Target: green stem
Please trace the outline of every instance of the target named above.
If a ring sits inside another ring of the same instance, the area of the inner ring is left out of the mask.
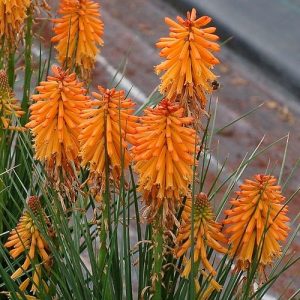
[[[26,122],[28,117],[29,98],[30,94],[31,79],[32,73],[32,60],[31,56],[32,40],[32,36],[33,14],[33,6],[31,5],[28,9],[28,15],[26,27],[25,40],[25,54],[24,52],[25,60],[25,69],[24,82],[23,95],[22,108],[26,113],[23,118],[23,121]]]
[[[105,172],[105,191],[103,194],[103,203],[104,207],[102,211],[101,222],[100,238],[99,261],[99,271],[103,278],[103,282],[105,282],[105,274],[104,270],[106,262],[108,256],[107,241],[107,231],[109,231],[110,225],[110,194],[109,187],[110,189],[109,182],[109,158],[107,148],[107,144],[106,133],[105,135]],[[107,129],[107,117],[105,113],[104,120],[105,118],[104,128],[105,133]],[[103,293],[105,296],[107,292],[106,285],[103,288],[104,292]]]
[[[153,234],[154,259],[154,263],[153,268],[152,277],[154,281],[153,288],[154,288],[153,295],[153,300],[161,300],[162,298],[162,275],[163,253],[163,234],[162,213],[162,207],[157,215],[157,219],[154,225],[155,226]]]
[[[131,166],[129,166],[131,182],[132,186],[134,200],[134,204],[136,221],[137,234],[139,245],[138,244],[139,254],[139,270],[138,275],[139,273],[138,284],[138,299],[141,299],[142,297],[143,278],[144,266],[145,254],[143,253],[142,238],[141,225],[139,213],[138,200],[135,183],[134,178],[133,171]]]
[[[106,258],[108,253],[106,244],[107,236],[107,222],[108,216],[107,218],[108,210],[106,203],[101,217],[101,226],[99,235],[100,243],[99,254],[98,259],[99,273],[102,274],[104,270]]]
[[[13,52],[9,54],[8,63],[8,73],[7,71],[9,84],[12,90],[14,88],[15,72],[15,53],[13,50]]]
[[[105,263],[108,253],[107,244],[106,246],[107,238],[107,231],[109,230],[110,218],[110,213],[109,209],[110,204],[109,185],[109,159],[107,151],[106,142],[106,137],[105,140],[105,191],[103,194],[103,203],[104,207],[102,211],[100,237],[99,235],[100,240],[99,259],[99,265],[100,275],[104,271]],[[105,123],[105,132],[106,130],[106,122]],[[105,115],[105,119],[106,121],[106,116]]]

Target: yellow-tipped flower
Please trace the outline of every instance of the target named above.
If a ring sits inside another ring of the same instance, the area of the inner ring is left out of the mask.
[[[132,142],[131,135],[136,132],[136,123],[137,117],[133,116],[135,103],[131,99],[126,98],[124,89],[119,91],[113,89],[109,90],[99,86],[99,93],[93,93],[95,100],[91,101],[93,108],[84,111],[82,116],[85,120],[80,126],[82,129],[79,138],[81,145],[82,166],[89,165],[90,171],[88,182],[90,184],[92,192],[97,195],[96,199],[101,199],[104,184],[105,172],[105,153],[107,148],[107,154],[113,177],[117,185],[120,178],[122,167],[126,169],[131,161],[130,155],[127,149],[127,141]]]
[[[31,97],[36,102],[30,106],[31,115],[30,120],[26,127],[30,128],[33,134],[34,138],[35,158],[45,163],[48,173],[54,180],[58,180],[59,170],[61,169],[67,177],[75,177],[72,164],[78,165],[79,143],[78,138],[80,131],[79,126],[83,120],[81,112],[89,107],[90,101],[83,86],[82,82],[77,81],[75,73],[71,74],[54,65],[52,68],[53,76],[48,76],[47,81],[39,83],[41,84],[35,89],[40,93]]]
[[[162,204],[164,205],[164,213],[168,215],[174,212],[175,207],[181,202],[181,197],[190,193],[188,187],[192,180],[193,174],[192,167],[195,162],[194,156],[196,148],[195,144],[198,142],[196,133],[194,129],[188,127],[193,121],[193,117],[184,117],[184,109],[179,105],[164,98],[156,108],[146,108],[144,116],[140,118],[141,125],[137,127],[137,133],[135,136],[134,146],[132,150],[135,162],[135,169],[139,176],[139,191],[142,192],[145,203],[149,208],[149,215],[150,219],[155,216]]]
[[[23,293],[31,283],[30,293],[31,291],[34,295],[42,284],[46,292],[48,288],[46,283],[42,278],[42,270],[44,267],[46,271],[49,271],[52,263],[49,246],[39,230],[39,226],[42,226],[37,221],[42,217],[48,228],[49,237],[53,237],[53,233],[50,222],[42,208],[39,198],[35,196],[31,196],[28,200],[28,205],[31,211],[32,212],[25,210],[19,221],[17,227],[11,231],[8,241],[3,245],[7,248],[12,248],[9,252],[12,258],[15,259],[22,254],[25,254],[25,262],[10,276],[14,281],[22,276],[26,276],[27,278],[20,284],[19,288]],[[35,215],[36,221],[32,217],[31,213]],[[30,272],[30,265],[34,269]],[[33,276],[28,277],[29,274]]]
[[[13,118],[21,118],[24,114],[24,113],[21,108],[20,103],[17,99],[15,99],[14,95],[9,85],[7,76],[5,71],[4,70],[0,70],[0,113],[1,123],[0,121],[1,126],[0,127],[6,129],[18,130],[22,130],[22,128],[17,126],[12,125]]]
[[[262,175],[257,175],[251,180],[245,180],[237,194],[239,198],[230,200],[233,208],[224,212],[229,216],[223,223],[231,225],[224,231],[230,235],[229,241],[231,244],[230,254],[237,257],[238,263],[237,267],[244,270],[247,269],[256,255],[256,259],[260,258],[259,263],[261,267],[271,264],[274,258],[279,256],[281,252],[279,241],[283,241],[287,238],[289,227],[285,224],[290,220],[286,215],[287,211],[287,207],[281,204],[285,199],[281,193],[281,187],[276,184],[276,179],[274,176]]]
[[[58,59],[62,65],[67,63],[67,67],[77,66],[81,71],[81,75],[85,78],[89,77],[90,72],[94,65],[96,57],[99,52],[99,47],[104,45],[102,38],[104,27],[99,11],[100,5],[94,1],[86,0],[61,0],[59,13],[63,16],[60,18],[52,20],[55,24],[54,31],[56,35],[52,38],[52,42],[57,43]]]
[[[218,36],[214,34],[216,27],[205,27],[210,23],[211,18],[207,16],[196,18],[196,10],[195,9],[187,13],[187,20],[177,16],[177,22],[169,18],[165,18],[165,22],[170,28],[170,32],[169,37],[161,38],[156,46],[162,49],[159,55],[167,60],[158,65],[155,69],[158,74],[162,72],[160,91],[170,100],[179,100],[184,106],[189,108],[192,112],[196,112],[200,109],[205,109],[206,103],[206,98],[205,93],[212,93],[212,82],[216,79],[216,75],[210,70],[220,61],[211,53],[220,50],[220,46],[216,43]]]
[[[194,280],[195,282],[195,287],[196,293],[200,295],[197,299],[198,300],[206,300],[210,298],[211,294],[215,291],[220,292],[222,288],[223,287],[206,272],[202,270],[200,272],[203,277],[207,283],[206,284],[206,285],[201,287],[198,279],[196,275]],[[204,291],[202,290],[205,289]]]
[[[208,260],[206,251],[208,246],[209,247],[220,253],[226,253],[227,249],[221,245],[228,242],[221,230],[222,225],[214,221],[214,215],[209,201],[204,193],[201,193],[196,196],[194,206],[194,258],[193,260],[195,264],[199,264],[201,262],[203,266],[212,276],[217,275],[215,270]],[[187,198],[182,215],[182,222],[176,239],[177,245],[175,252],[176,257],[178,258],[185,254],[191,248],[192,238],[192,198]],[[191,259],[186,261],[184,270],[182,276],[188,278],[191,268]]]
[[[7,50],[11,50],[15,48],[18,37],[18,33],[19,34],[25,19],[27,17],[26,13],[27,9],[30,5],[31,1],[29,0],[0,0],[0,45],[3,38],[4,37],[8,42]]]

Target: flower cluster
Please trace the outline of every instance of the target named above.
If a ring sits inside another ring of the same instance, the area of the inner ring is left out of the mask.
[[[90,101],[83,86],[83,83],[78,81],[75,73],[70,74],[59,67],[53,66],[52,68],[53,76],[48,76],[47,81],[42,82],[36,89],[39,93],[31,97],[36,102],[30,106],[31,115],[30,122],[25,126],[31,129],[34,137],[35,158],[45,163],[48,174],[56,181],[59,179],[59,172],[61,169],[66,177],[71,177],[70,180],[74,180],[75,175],[73,169],[73,165],[77,166],[79,163],[78,159],[79,151],[79,142],[78,137],[80,132],[79,126],[83,121],[81,114],[82,110],[87,109],[90,105]]]
[[[132,150],[134,156],[135,166],[135,170],[139,175],[139,190],[142,192],[145,203],[150,209],[150,218],[153,218],[163,204],[166,215],[173,213],[180,202],[182,197],[189,194],[189,185],[192,181],[193,171],[192,167],[195,163],[195,152],[197,149],[196,145],[198,141],[197,135],[194,129],[187,127],[193,122],[193,118],[184,116],[184,109],[179,105],[164,98],[155,108],[146,108],[145,115],[140,118],[140,126],[137,127],[137,132],[135,136],[134,146]]]
[[[229,254],[238,258],[238,268],[243,270],[248,269],[252,261],[255,259],[259,260],[260,267],[263,267],[271,263],[275,257],[280,256],[280,248],[279,241],[284,241],[287,237],[289,228],[286,223],[290,220],[286,215],[287,211],[287,207],[282,205],[284,198],[282,195],[280,186],[276,185],[276,177],[267,175],[257,175],[251,180],[245,180],[237,193],[238,199],[232,199],[230,202],[234,208],[224,211],[228,217],[223,223],[229,225],[225,232],[230,235],[229,242],[232,245]]]
[[[211,22],[211,18],[207,16],[196,18],[196,10],[195,9],[187,13],[187,20],[177,16],[177,22],[169,18],[165,18],[165,22],[170,28],[170,32],[169,37],[163,38],[156,44],[158,48],[162,48],[160,55],[166,60],[154,68],[158,74],[162,72],[160,91],[169,99],[174,101],[178,101],[198,117],[200,109],[205,109],[206,103],[206,98],[205,93],[212,93],[212,82],[216,79],[216,75],[210,70],[220,61],[211,53],[220,50],[220,46],[216,43],[218,36],[214,34],[217,28],[213,27],[204,27]]]
[[[42,225],[38,221],[41,217],[47,227],[49,236],[50,238],[54,236],[50,222],[42,208],[39,198],[35,196],[31,196],[28,200],[28,206],[30,210],[25,210],[20,219],[16,228],[11,231],[8,240],[4,245],[7,248],[12,248],[9,253],[14,260],[22,254],[25,254],[25,262],[10,276],[14,281],[22,276],[26,276],[26,278],[19,286],[20,291],[24,292],[31,283],[32,283],[30,291],[33,295],[43,286],[44,290],[47,291],[48,287],[46,282],[42,278],[42,271],[43,267],[47,272],[51,267],[52,261],[49,246],[39,229]],[[34,267],[30,278],[30,266]]]
[[[193,219],[194,245],[194,256],[193,261],[196,263],[202,262],[204,268],[207,269],[210,274],[216,275],[216,271],[209,262],[207,258],[207,247],[210,247],[220,253],[226,253],[227,249],[222,244],[227,244],[227,239],[221,231],[222,225],[215,221],[211,206],[205,194],[201,193],[196,196],[193,210],[194,214],[192,214],[192,199],[188,198],[186,201],[182,215],[182,221],[176,240],[178,246],[175,250],[176,257],[178,258],[185,254],[191,246],[192,240],[191,234],[192,228],[192,217]],[[187,278],[191,269],[191,258],[186,265],[182,275]]]
[[[9,46],[6,48],[11,50],[15,48],[18,38],[18,34],[19,34],[25,19],[27,17],[26,12],[27,8],[30,6],[31,0],[16,0],[12,1],[8,0],[0,0],[0,45],[3,38],[7,40]]]
[[[57,43],[58,59],[61,64],[70,67],[74,66],[80,69],[81,75],[84,78],[88,78],[91,70],[95,62],[96,56],[99,51],[98,46],[103,46],[103,42],[102,38],[104,26],[100,18],[99,8],[99,4],[90,0],[61,0],[59,12],[62,16],[61,18],[53,19],[54,25],[55,23],[54,31],[56,35],[52,38],[52,42]]]
[[[20,103],[17,99],[15,99],[14,95],[9,85],[7,76],[5,71],[4,70],[0,70],[0,108],[1,128],[5,129],[18,130],[22,130],[23,128],[17,125],[16,127],[14,124],[14,119],[18,119],[22,117],[24,113],[21,108]]]
[[[88,182],[93,193],[97,195],[96,199],[101,199],[104,183],[106,154],[109,161],[111,172],[116,184],[118,184],[120,177],[122,168],[127,168],[131,160],[127,143],[133,140],[132,136],[136,131],[136,125],[137,117],[133,115],[135,103],[131,99],[126,98],[124,90],[117,91],[115,88],[110,90],[99,86],[99,93],[92,93],[95,98],[92,102],[92,107],[84,111],[82,115],[84,120],[80,126],[81,132],[79,138],[81,148],[82,166],[89,165],[90,171]]]

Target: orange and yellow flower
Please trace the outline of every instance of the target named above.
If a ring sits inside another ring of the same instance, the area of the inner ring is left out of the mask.
[[[86,93],[82,82],[77,81],[75,73],[70,74],[57,66],[52,67],[53,76],[48,76],[47,81],[42,82],[36,89],[39,93],[31,97],[36,102],[30,106],[30,122],[25,126],[31,129],[34,137],[35,158],[45,163],[48,173],[55,181],[59,179],[59,170],[62,170],[67,177],[75,177],[73,165],[78,166],[79,143],[78,138],[80,131],[79,126],[83,121],[81,114],[82,110],[87,109],[90,105],[90,100]]]
[[[96,199],[101,199],[102,194],[105,181],[105,156],[107,148],[107,155],[111,172],[116,184],[118,184],[120,177],[122,168],[126,169],[131,161],[130,152],[129,154],[127,142],[133,142],[131,137],[136,131],[136,125],[137,117],[133,116],[135,103],[131,99],[126,97],[124,90],[108,89],[98,86],[99,93],[92,93],[95,98],[91,103],[93,107],[84,111],[82,117],[86,120],[80,125],[81,131],[79,138],[81,147],[82,166],[89,165],[90,171],[88,182],[93,193],[97,195]]]
[[[72,67],[74,66],[80,69],[83,78],[88,78],[96,60],[96,57],[99,52],[99,47],[104,45],[102,38],[104,27],[99,11],[100,5],[96,2],[88,0],[61,0],[59,12],[63,17],[53,20],[54,24],[55,24],[54,31],[56,35],[52,38],[52,42],[57,43],[58,59],[62,65],[67,64],[67,67]]]
[[[42,279],[43,274],[42,270],[44,267],[47,272],[51,269],[52,261],[49,246],[39,230],[39,226],[41,226],[38,221],[41,216],[48,229],[49,237],[53,237],[53,231],[50,222],[42,208],[39,198],[35,196],[31,196],[28,200],[28,206],[31,211],[25,210],[20,219],[16,228],[11,231],[8,240],[4,245],[7,248],[12,248],[9,252],[12,258],[15,259],[22,254],[25,254],[25,262],[10,276],[14,281],[22,276],[28,277],[20,284],[19,289],[23,292],[27,289],[31,282],[32,283],[30,292],[35,295],[39,287],[43,285],[45,291],[47,291],[48,287],[44,279]],[[30,272],[30,265],[34,269]],[[35,217],[35,220],[32,216],[32,213]],[[27,276],[32,273],[32,276]]]
[[[149,208],[149,218],[153,218],[163,204],[165,214],[173,213],[176,207],[181,202],[181,197],[189,194],[189,189],[188,187],[192,180],[193,174],[192,168],[195,163],[195,157],[196,144],[198,141],[196,133],[194,129],[188,127],[193,121],[193,117],[184,117],[184,109],[178,104],[164,98],[156,108],[147,108],[144,115],[140,119],[141,124],[137,128],[137,132],[134,137],[134,146],[132,150],[135,162],[135,170],[139,175],[139,191],[142,192],[145,203]]]
[[[7,50],[11,50],[15,48],[18,38],[18,34],[20,33],[23,23],[27,16],[26,13],[27,9],[30,5],[31,1],[29,0],[0,0],[0,44],[3,37],[8,43]]]
[[[222,286],[206,272],[203,270],[200,271],[200,272],[204,279],[205,279],[206,283],[204,286],[200,286],[200,284],[198,278],[196,277],[194,281],[195,281],[195,289],[197,294],[200,295],[197,299],[198,300],[208,300],[213,292],[215,291],[219,292],[222,290]]]
[[[207,255],[207,247],[209,247],[220,253],[226,253],[227,249],[221,244],[227,243],[227,239],[221,231],[222,224],[217,223],[214,219],[215,218],[209,201],[204,193],[200,193],[195,197],[194,208],[194,214],[192,214],[192,198],[187,198],[182,215],[182,222],[176,238],[177,247],[175,249],[175,256],[178,258],[184,255],[191,248],[192,238],[192,216],[194,219],[193,223],[194,231],[194,257],[193,259],[194,263],[199,265],[201,263],[211,276],[216,275],[216,271],[208,260]],[[181,276],[188,278],[191,268],[191,259],[186,260],[185,267]]]
[[[285,198],[281,195],[281,187],[276,184],[277,180],[274,176],[264,175],[257,175],[251,180],[245,180],[237,193],[238,199],[232,199],[230,202],[234,207],[224,212],[229,217],[223,221],[230,226],[224,231],[230,235],[229,242],[231,244],[230,255],[236,257],[238,261],[237,267],[243,270],[248,269],[254,258],[259,259],[259,265],[262,267],[272,263],[273,259],[279,256],[281,252],[279,241],[284,241],[287,237],[289,228],[286,223],[290,220],[286,215],[288,207],[281,205]]]
[[[13,125],[14,120],[12,119],[17,119],[21,118],[24,114],[24,111],[22,111],[20,103],[17,99],[15,99],[14,95],[10,87],[8,82],[8,78],[6,73],[4,70],[0,70],[0,113],[1,123],[0,121],[1,126],[0,127],[5,129],[18,130],[23,130],[23,128],[22,127]]]
[[[160,56],[166,60],[154,68],[158,74],[165,72],[161,77],[160,91],[170,100],[177,100],[181,102],[184,107],[195,113],[206,108],[206,98],[205,93],[212,93],[212,82],[216,79],[216,75],[210,70],[220,61],[211,53],[220,50],[220,46],[216,43],[218,36],[214,34],[217,28],[213,27],[204,27],[211,22],[211,18],[207,16],[203,16],[197,19],[195,8],[192,11],[187,13],[187,20],[177,16],[177,22],[169,18],[165,18],[165,22],[170,28],[170,32],[169,37],[161,38],[156,46],[161,49]]]

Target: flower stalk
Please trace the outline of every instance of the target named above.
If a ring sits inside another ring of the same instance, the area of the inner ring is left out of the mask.
[[[152,235],[153,245],[153,264],[152,279],[151,277],[152,283],[153,295],[152,299],[157,300],[162,300],[162,286],[163,270],[164,244],[164,236],[163,211],[161,207],[157,214],[154,222],[153,223],[153,231]]]
[[[109,177],[110,172],[109,165],[109,159],[107,147],[107,139],[105,134],[104,137],[104,144],[105,166],[105,190],[103,193],[104,198],[101,204],[101,208],[102,212],[101,217],[101,226],[99,234],[100,243],[99,254],[99,259],[98,261],[100,274],[108,270],[105,270],[106,266],[106,260],[108,255],[107,240],[107,232],[109,231],[110,217],[110,191],[109,186],[110,188]],[[107,114],[105,111],[104,116],[104,130],[107,131]]]
[[[32,72],[32,53],[31,55],[32,50],[33,34],[32,35],[33,18],[34,8],[33,4],[31,5],[30,5],[27,11],[27,15],[28,15],[26,24],[25,41],[25,50],[24,54],[25,60],[25,68],[24,83],[23,92],[22,109],[26,112],[28,112],[30,95],[31,82]],[[29,117],[26,113],[23,118],[23,122],[25,123]]]

